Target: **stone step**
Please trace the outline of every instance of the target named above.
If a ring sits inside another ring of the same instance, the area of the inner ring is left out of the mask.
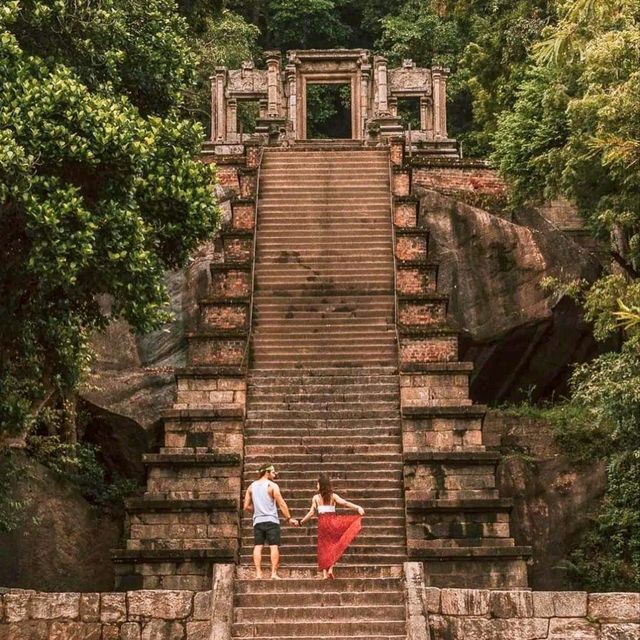
[[[272,354],[260,354],[254,355],[253,361],[257,366],[281,367],[284,369],[294,366],[307,367],[319,362],[332,366],[349,365],[355,362],[363,364],[375,364],[384,365],[391,364],[396,357],[392,354],[380,354],[376,356],[369,357],[365,357],[360,353],[355,353],[341,354],[342,357],[337,357],[333,354],[324,354],[312,352],[304,355],[288,354],[280,354],[276,356]]]
[[[309,583],[315,579],[318,574],[317,563],[315,561],[307,563],[289,564],[280,568],[279,575],[284,579],[280,581],[253,581],[254,571],[252,563],[243,563],[237,567],[237,576],[239,584],[244,580],[251,582],[254,592],[279,590],[288,591],[307,581]],[[402,563],[387,565],[370,563],[361,565],[351,565],[342,567],[333,584],[340,584],[338,580],[350,581],[355,580],[376,580],[376,588],[380,588],[381,581],[387,581],[397,584],[402,578],[403,572]]]
[[[236,623],[252,622],[263,623],[270,622],[278,625],[291,621],[302,621],[313,623],[327,618],[327,611],[321,606],[306,605],[299,603],[293,607],[283,606],[237,607],[234,612],[234,619]],[[331,622],[360,620],[368,622],[373,621],[404,620],[405,611],[404,603],[394,605],[390,604],[355,604],[348,606],[337,606],[331,609]]]
[[[346,376],[342,378],[344,382],[331,376],[326,378],[317,378],[309,380],[302,380],[293,378],[288,382],[283,383],[280,377],[274,376],[269,378],[249,380],[247,389],[249,397],[259,399],[269,397],[275,400],[291,397],[293,399],[311,398],[328,395],[337,401],[360,397],[365,398],[384,397],[390,394],[399,397],[399,385],[397,379],[381,377],[368,381],[357,382],[357,376],[352,379]]]
[[[288,419],[285,424],[281,420],[265,419],[248,419],[246,423],[246,428],[260,429],[262,433],[276,433],[278,428],[301,428],[310,429],[339,428],[343,426],[349,427],[354,425],[354,421],[341,418],[324,417],[316,420],[304,419]],[[379,426],[379,428],[395,428],[400,429],[401,423],[400,418],[386,419],[362,418],[357,421],[357,427],[370,426]]]
[[[249,391],[248,407],[252,410],[275,409],[290,409],[301,410],[308,409],[343,410],[360,408],[363,402],[366,402],[368,407],[373,407],[385,409],[394,408],[399,408],[400,397],[397,389],[381,391],[377,394],[371,392],[343,394],[337,388],[334,393],[329,392],[312,394],[306,393],[296,393],[291,390],[281,393],[269,392],[263,389],[260,393]]]
[[[380,529],[376,529],[372,531],[368,531],[368,535],[360,534],[357,539],[362,545],[368,545],[379,549],[383,548],[396,547],[404,549],[404,535],[401,530],[399,534],[393,533],[393,530],[386,534]],[[285,535],[285,529],[281,538],[281,543],[282,547],[287,549],[287,555],[291,552],[298,552],[298,551],[310,553],[316,550],[317,544],[317,538],[315,534],[304,537],[299,536],[297,537]],[[243,551],[245,549],[245,555],[250,555],[253,548],[253,535],[248,528],[248,533],[241,538]]]
[[[341,418],[353,420],[360,418],[393,418],[399,415],[399,407],[383,408],[378,408],[360,407],[354,406],[342,408],[325,408],[317,405],[313,408],[306,409],[302,408],[251,408],[247,413],[247,418],[251,420],[273,419],[280,420],[296,419],[333,418]],[[329,444],[325,437],[324,441]]]
[[[243,637],[268,638],[272,640],[279,637],[310,638],[362,637],[364,638],[396,636],[405,637],[405,622],[404,618],[396,621],[377,621],[369,625],[362,621],[352,622],[341,621],[323,622],[312,621],[273,623],[266,622],[262,623],[249,622],[245,623],[233,623],[232,628],[232,637]]]
[[[314,473],[327,473],[337,487],[342,482],[349,483],[349,487],[358,482],[368,482],[378,473],[384,478],[394,482],[402,480],[402,467],[400,466],[396,469],[382,469],[372,472],[367,465],[359,470],[354,470],[350,468],[324,468],[314,471],[315,467],[310,468],[305,465],[300,464],[298,469],[295,468],[291,469],[288,465],[278,468],[279,483],[285,481],[302,483],[307,489],[309,486],[309,478],[312,478]],[[245,470],[244,476],[244,486],[246,487],[248,482],[257,478],[257,470],[259,465],[256,464],[251,468]],[[303,471],[305,479],[301,479],[300,474]]]
[[[382,552],[378,549],[371,549],[369,553],[360,552],[356,553],[353,546],[346,550],[339,562],[338,566],[366,565],[372,563],[392,565],[406,561],[407,557],[406,551],[402,548],[398,547],[397,552],[393,549],[386,549]],[[281,552],[281,558],[282,566],[288,564],[295,565],[303,563],[312,563],[317,562],[317,554],[315,549],[310,549],[307,553],[291,550],[287,547],[282,547]],[[240,555],[240,562],[248,563],[252,561],[252,549],[249,549]]]
[[[348,196],[355,194],[364,194],[371,197],[375,195],[382,197],[389,194],[389,186],[382,181],[373,182],[366,179],[358,180],[339,180],[329,175],[320,175],[314,180],[300,179],[289,179],[271,176],[266,176],[264,180],[260,180],[260,198],[268,199],[271,194],[289,195],[296,198],[301,195],[313,194],[317,197],[323,199],[327,196],[334,197],[341,195]]]
[[[302,455],[311,457],[316,456],[330,457],[333,461],[341,456],[366,455],[374,456],[390,455],[401,455],[401,444],[364,444],[354,443],[347,445],[300,445],[296,444],[289,446],[245,445],[245,456],[257,456],[270,457],[274,460],[276,455]]]
[[[404,605],[404,593],[396,586],[395,590],[388,589],[376,591],[369,589],[359,592],[355,592],[343,585],[335,585],[335,581],[321,581],[330,583],[332,590],[319,589],[317,584],[301,587],[298,592],[246,593],[238,593],[234,599],[235,607],[286,607],[307,606],[317,604],[322,607],[356,606],[384,604],[389,605]]]
[[[359,380],[365,377],[373,379],[382,377],[388,379],[397,379],[396,374],[398,373],[397,366],[389,367],[360,367],[328,368],[318,367],[302,372],[300,370],[292,368],[289,377],[313,381],[313,380],[331,378],[342,378],[349,376]],[[266,369],[260,369],[252,368],[248,373],[248,379],[251,381],[262,378],[267,378],[275,374]],[[279,371],[277,374],[281,379],[283,375],[288,376],[287,372],[283,373]]]
[[[377,217],[378,223],[370,215],[359,217],[327,216],[304,218],[290,218],[284,219],[278,216],[270,217],[260,217],[258,223],[258,233],[260,237],[264,235],[278,235],[285,237],[291,233],[304,235],[314,233],[325,234],[333,234],[337,231],[342,231],[346,233],[357,232],[382,234],[391,232],[390,218],[382,214]]]

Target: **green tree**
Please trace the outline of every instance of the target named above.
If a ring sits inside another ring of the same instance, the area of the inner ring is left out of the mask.
[[[218,219],[210,169],[194,160],[202,141],[202,129],[178,116],[185,88],[192,82],[193,59],[186,41],[187,27],[170,0],[104,0],[98,4],[72,1],[13,0],[0,6],[0,83],[4,93],[0,108],[0,317],[0,430],[24,432],[42,406],[54,396],[68,397],[77,385],[88,357],[88,332],[104,327],[113,317],[123,317],[139,332],[158,327],[167,318],[163,271],[183,265],[196,245],[214,232]],[[101,301],[103,294],[109,295],[109,310]]]
[[[327,48],[348,46],[350,31],[349,27],[340,20],[335,0],[272,0],[269,4],[268,27],[269,45],[283,50],[296,49]]]
[[[232,69],[239,67],[243,61],[254,60],[261,55],[256,43],[260,33],[257,27],[245,21],[242,16],[225,9],[220,14],[204,18],[201,30],[194,38],[193,48],[195,55],[196,83],[187,93],[185,108],[189,113],[203,124],[206,128],[210,128],[210,77],[214,74],[216,66],[225,66]]]

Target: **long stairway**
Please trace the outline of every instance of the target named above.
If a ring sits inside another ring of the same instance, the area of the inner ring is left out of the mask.
[[[249,516],[242,521],[241,562],[236,588],[233,632],[236,637],[272,638],[399,640],[406,637],[402,566],[406,556],[402,466],[400,405],[394,309],[394,280],[388,151],[345,146],[334,149],[266,150],[260,175],[251,369],[249,375],[243,486],[249,486],[261,464],[271,460],[279,471],[281,490],[295,518],[306,514],[320,472],[331,475],[336,492],[366,508],[362,532],[338,564],[336,581],[317,581],[315,521],[308,528],[283,527],[281,581],[252,581],[252,528]]]

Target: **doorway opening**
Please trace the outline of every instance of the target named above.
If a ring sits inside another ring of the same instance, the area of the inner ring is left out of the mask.
[[[402,127],[406,131],[410,127],[412,131],[419,131],[421,128],[420,105],[420,97],[398,97],[397,102],[397,114],[400,118]]]
[[[259,100],[238,100],[237,107],[237,118],[236,131],[238,132],[240,141],[244,141],[245,137],[255,133],[256,123],[260,115],[260,107]]]
[[[343,138],[352,139],[351,88],[351,83],[339,83],[331,84],[309,83],[306,87],[306,108],[307,120],[306,125],[307,139]]]

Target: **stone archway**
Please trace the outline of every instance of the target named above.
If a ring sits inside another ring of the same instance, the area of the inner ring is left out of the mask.
[[[296,114],[292,121],[296,140],[307,140],[307,88],[309,84],[349,84],[351,92],[351,139],[362,139],[364,135],[364,123],[366,116],[370,76],[369,53],[364,50],[294,50],[289,53],[289,63],[286,68],[289,80],[288,87],[289,115]]]

